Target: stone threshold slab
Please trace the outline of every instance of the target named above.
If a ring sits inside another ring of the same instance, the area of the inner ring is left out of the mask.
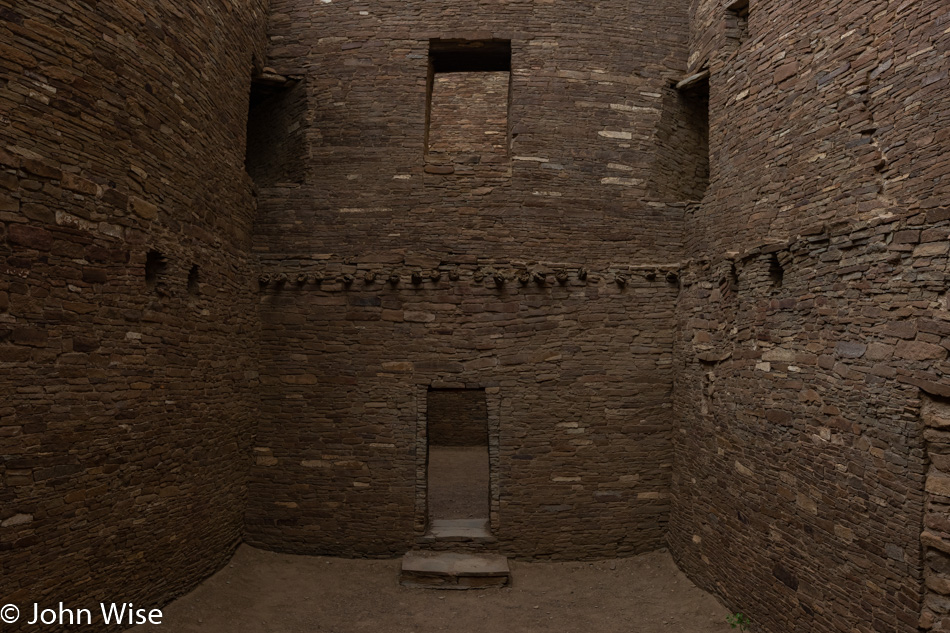
[[[478,555],[448,552],[437,553],[416,551],[407,553],[402,560],[400,582],[403,586],[442,589],[466,589],[507,586],[510,580],[510,570],[507,558],[499,555]]]
[[[460,519],[458,520],[435,520],[431,521],[423,542],[445,541],[490,543],[496,541],[489,530],[487,519]]]

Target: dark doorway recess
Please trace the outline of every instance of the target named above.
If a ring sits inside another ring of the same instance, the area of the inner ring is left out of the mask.
[[[708,187],[710,175],[710,124],[709,113],[710,91],[710,72],[703,71],[677,84],[680,96],[682,117],[681,121],[685,135],[683,163],[684,170],[682,173],[683,185],[688,192],[690,199],[701,200],[705,194]]]
[[[488,416],[485,391],[481,389],[429,389],[427,406],[428,470],[427,475],[429,522],[472,520],[487,520],[490,512],[490,475],[488,441]]]
[[[305,176],[307,146],[307,134],[306,117],[308,104],[305,86],[296,79],[274,74],[263,74],[252,79],[250,88],[245,165],[245,169],[258,187],[271,187],[281,183],[302,184]]]

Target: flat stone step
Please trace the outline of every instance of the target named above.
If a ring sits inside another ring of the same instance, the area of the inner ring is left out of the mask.
[[[502,587],[510,583],[510,570],[507,557],[499,555],[477,555],[448,552],[428,552],[414,551],[406,554],[402,560],[400,584],[409,587],[458,590],[495,587]]]
[[[495,542],[496,538],[491,535],[488,525],[488,519],[460,519],[456,520],[431,520],[426,536],[421,539],[425,542],[443,541],[489,543]]]

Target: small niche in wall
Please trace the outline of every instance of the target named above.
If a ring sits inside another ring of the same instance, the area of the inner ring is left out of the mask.
[[[473,173],[494,168],[507,172],[510,143],[509,118],[511,83],[511,41],[493,40],[476,41],[458,40],[430,40],[427,94],[425,149],[427,172],[436,174]]]
[[[719,283],[720,291],[720,296],[724,299],[729,299],[737,296],[739,279],[737,269],[735,264],[733,261],[726,275],[721,278]]]
[[[744,42],[748,37],[749,32],[748,21],[750,10],[750,0],[734,0],[726,5],[726,34],[728,38],[738,44]]]
[[[163,254],[156,250],[149,250],[146,255],[145,270],[145,280],[147,288],[152,289],[156,289],[161,282],[164,275],[167,269],[167,260]]]
[[[773,253],[770,258],[769,269],[769,278],[773,288],[781,288],[784,280],[784,268],[778,258],[777,254]]]
[[[190,295],[196,296],[200,294],[200,272],[198,264],[194,264],[189,271],[187,282],[187,290]]]
[[[712,410],[712,401],[715,390],[715,374],[712,370],[703,372],[701,391],[702,389],[701,397],[700,410],[703,415],[708,415]]]
[[[306,120],[307,108],[306,93],[298,78],[287,77],[266,70],[251,80],[246,143],[245,170],[259,187],[269,187],[284,183],[299,184],[303,182],[306,166],[306,126],[302,123]]]

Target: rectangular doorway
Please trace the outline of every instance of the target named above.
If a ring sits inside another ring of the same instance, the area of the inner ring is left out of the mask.
[[[488,412],[485,389],[430,389],[428,393],[427,416],[428,459],[427,488],[428,523],[432,533],[448,528],[477,527],[486,531],[490,514],[490,469],[488,433]]]

